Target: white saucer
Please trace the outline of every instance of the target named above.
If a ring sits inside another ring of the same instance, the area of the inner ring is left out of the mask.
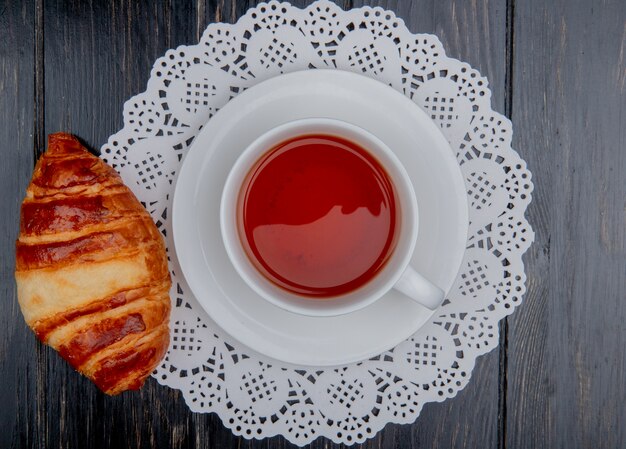
[[[418,238],[411,265],[445,291],[449,290],[456,277],[465,249],[468,225],[468,217],[465,187],[458,164],[448,143],[436,125],[416,104],[400,93],[382,83],[360,75],[336,70],[309,70],[280,76],[255,85],[226,104],[205,126],[193,143],[179,172],[173,203],[173,233],[176,253],[184,276],[197,300],[215,322],[234,338],[260,353],[282,361],[299,365],[331,366],[367,359],[395,346],[418,330],[434,313],[393,290],[373,304],[357,312],[335,317],[305,317],[282,310],[256,295],[237,274],[225,251],[220,232],[220,198],[228,172],[241,152],[257,137],[275,126],[297,119],[311,117],[329,117],[352,123],[369,131],[387,144],[402,162],[413,182],[420,210]]]

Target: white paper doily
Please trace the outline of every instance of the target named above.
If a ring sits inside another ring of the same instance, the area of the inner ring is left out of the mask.
[[[162,384],[181,390],[190,409],[197,412],[216,412],[234,433],[249,438],[262,438],[279,434],[301,446],[320,436],[351,445],[372,437],[388,423],[413,423],[425,403],[451,398],[468,383],[476,358],[498,345],[498,321],[519,306],[526,288],[522,256],[535,237],[523,214],[531,200],[532,182],[525,163],[511,147],[511,122],[492,110],[487,80],[468,65],[446,56],[439,39],[432,35],[410,33],[402,21],[389,11],[368,7],[346,11],[327,1],[319,1],[302,10],[285,3],[272,2],[254,7],[235,24],[210,24],[198,44],[170,50],[154,64],[146,91],[130,99],[124,106],[124,128],[109,138],[101,156],[118,171],[148,209],[172,249],[170,207],[176,173],[187,150],[204,123],[234,96],[260,81],[290,71],[319,68],[334,68],[362,73],[391,85],[421,106],[441,128],[454,150],[466,182],[470,220],[467,250],[458,277],[443,306],[428,324],[410,339],[374,359],[336,369],[297,369],[259,356],[224,334],[204,313],[186,287],[172,250],[168,252],[174,285],[172,291],[171,343],[166,357],[153,376]]]

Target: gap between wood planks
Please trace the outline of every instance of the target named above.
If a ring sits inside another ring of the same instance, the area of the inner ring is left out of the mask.
[[[506,448],[507,400],[508,334],[508,317],[505,317],[499,324],[499,363],[498,416],[497,439],[498,449],[502,449]],[[513,69],[514,53],[514,30],[515,8],[515,0],[507,0],[506,5],[506,14],[505,65],[506,69],[505,78],[505,96],[504,100],[505,114],[512,121],[513,91],[513,79],[514,73]]]
[[[44,151],[46,142],[45,129],[45,82],[44,65],[45,61],[44,56],[44,13],[43,0],[36,0],[34,4],[35,12],[34,35],[34,111],[33,142],[34,162],[36,162],[40,154]]]

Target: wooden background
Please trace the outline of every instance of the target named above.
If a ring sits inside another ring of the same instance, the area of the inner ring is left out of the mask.
[[[501,325],[500,348],[479,359],[469,386],[451,401],[426,405],[415,425],[390,425],[363,446],[369,448],[626,448],[626,3],[622,0],[599,1],[485,0],[345,1],[340,6],[378,5],[395,10],[413,32],[436,33],[451,56],[467,61],[490,79],[494,108],[510,117],[514,124],[514,144],[532,169],[535,189],[528,215],[537,239],[526,257],[529,282],[525,303]],[[181,395],[150,380],[140,393],[108,398],[74,372],[50,349],[38,343],[24,323],[17,304],[13,272],[19,206],[38,154],[44,147],[47,134],[61,130],[75,133],[96,149],[121,127],[123,101],[145,89],[153,61],[173,46],[196,43],[206,25],[214,21],[234,22],[256,1],[93,1],[0,0],[0,274],[0,448],[143,447],[280,448],[290,446],[281,436],[254,443],[232,435],[214,414],[190,414]],[[336,447],[322,438],[311,444],[312,448]],[[308,1],[293,1],[303,7]]]

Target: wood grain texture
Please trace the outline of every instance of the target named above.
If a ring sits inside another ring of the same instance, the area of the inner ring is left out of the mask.
[[[515,0],[513,96],[514,144],[524,156],[533,175],[535,189],[528,215],[536,233],[536,241],[526,258],[529,290],[523,305],[509,320],[508,372],[506,444],[507,448],[622,448],[626,447],[626,265],[626,3],[619,1],[606,2]]]
[[[18,306],[14,278],[15,243],[19,230],[19,207],[31,174],[33,165],[32,137],[34,122],[33,112],[34,94],[34,51],[33,34],[35,18],[33,4],[6,1],[0,1],[0,83],[0,109],[3,119],[0,123],[1,160],[0,166],[0,303],[2,310],[0,317],[0,430],[0,448],[33,446],[44,430],[38,426],[37,417],[39,410],[37,383],[37,372],[31,368],[41,361],[32,334],[27,328]]]

